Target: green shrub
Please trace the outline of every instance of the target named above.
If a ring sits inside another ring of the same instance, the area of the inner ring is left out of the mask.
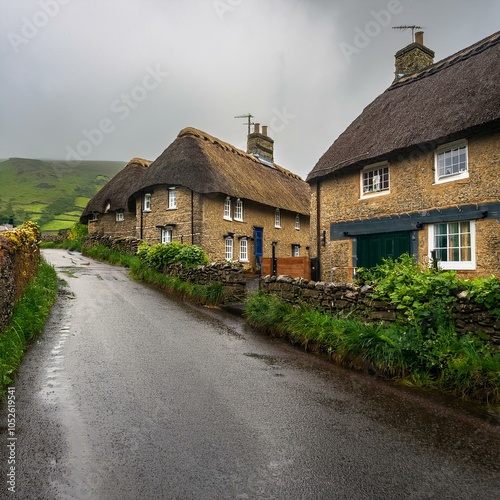
[[[158,272],[164,272],[167,267],[173,264],[179,263],[186,267],[194,267],[198,265],[203,265],[208,263],[208,258],[206,254],[201,248],[194,245],[185,245],[178,242],[171,242],[173,243],[150,245],[144,243],[139,246],[138,255],[142,263],[148,266]]]

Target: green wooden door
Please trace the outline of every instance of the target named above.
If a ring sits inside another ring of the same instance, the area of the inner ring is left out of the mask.
[[[357,237],[357,267],[371,268],[382,262],[382,259],[390,257],[395,259],[404,253],[411,253],[411,234],[408,230],[403,232],[385,233],[370,235],[362,235]]]

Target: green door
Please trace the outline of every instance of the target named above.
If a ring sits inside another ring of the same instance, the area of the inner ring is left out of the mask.
[[[374,267],[378,264],[382,263],[382,259],[389,257],[395,259],[405,253],[411,254],[411,232],[407,231],[402,232],[384,233],[369,235],[362,235],[357,237],[357,267],[361,267],[370,268]]]

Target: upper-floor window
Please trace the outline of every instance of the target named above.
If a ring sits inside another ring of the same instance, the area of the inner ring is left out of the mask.
[[[298,244],[292,244],[292,257],[299,257],[300,255],[300,245]]]
[[[361,172],[361,197],[377,194],[385,194],[389,192],[390,185],[389,170],[389,166],[386,162],[381,164],[374,165],[364,168]]]
[[[173,233],[172,229],[161,228],[161,243],[166,244],[171,243],[173,239]]]
[[[225,240],[225,256],[226,260],[233,260],[233,238],[228,236]]]
[[[90,221],[98,221],[98,213],[94,212],[91,215]]]
[[[238,221],[243,221],[243,204],[242,200],[238,199],[237,199],[235,203],[234,212],[234,219]]]
[[[224,219],[231,220],[231,199],[228,195],[224,201]]]
[[[117,210],[116,213],[116,221],[124,221],[124,210]]]
[[[278,207],[275,211],[275,227],[277,228],[281,228],[281,213],[279,208]]]
[[[151,195],[152,194],[148,193],[144,195],[143,206],[143,211],[147,212],[151,211]]]
[[[451,181],[468,177],[468,150],[466,141],[461,141],[445,145],[438,148],[435,153],[435,182],[438,183]]]
[[[295,221],[295,228],[296,230],[300,230],[300,215],[298,214],[296,214]]]
[[[429,226],[429,257],[434,255],[438,262],[439,267],[443,269],[462,270],[472,270],[476,268],[475,255],[475,221],[462,221],[458,222],[446,222],[434,224]]]
[[[240,240],[240,253],[239,260],[245,262],[249,261],[248,260],[248,241],[246,238]]]
[[[168,191],[168,209],[176,209],[177,207],[177,202],[176,189],[174,188],[169,188]]]

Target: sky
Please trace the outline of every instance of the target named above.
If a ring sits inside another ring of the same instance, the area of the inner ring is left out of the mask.
[[[154,161],[185,127],[195,127],[245,151],[248,119],[234,117],[251,114],[251,122],[268,126],[268,134],[274,141],[275,162],[305,178],[322,155],[361,111],[390,85],[394,77],[394,53],[412,42],[412,31],[392,27],[414,25],[423,27],[425,45],[436,52],[436,62],[498,31],[500,24],[500,0],[0,0],[0,158],[18,157],[46,159],[115,160],[127,162],[136,156]]]

